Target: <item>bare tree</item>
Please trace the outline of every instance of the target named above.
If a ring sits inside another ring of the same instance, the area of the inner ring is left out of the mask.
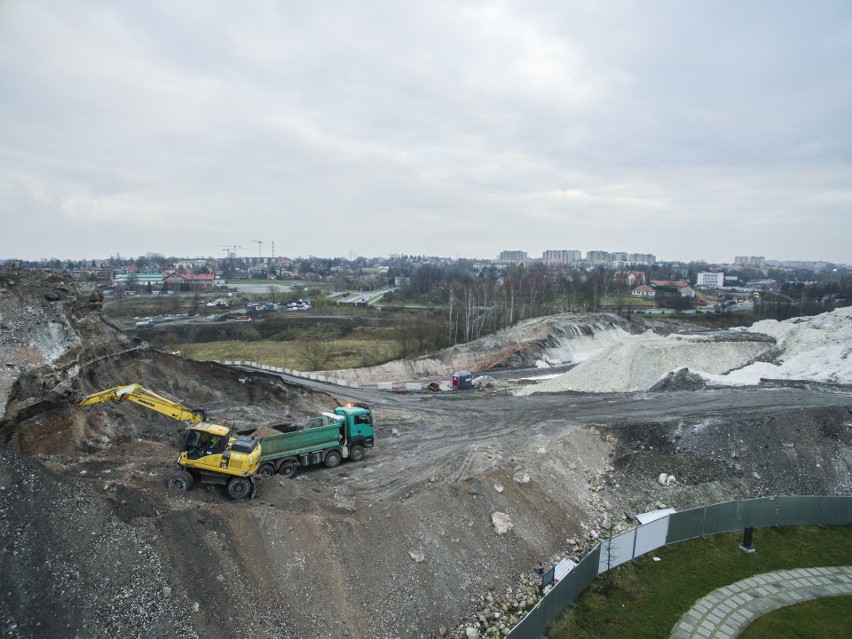
[[[332,353],[331,348],[327,342],[314,340],[310,340],[302,343],[299,351],[301,359],[309,370],[321,370],[326,368],[331,358]]]

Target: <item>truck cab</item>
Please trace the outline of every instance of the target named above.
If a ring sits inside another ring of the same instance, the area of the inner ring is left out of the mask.
[[[374,443],[374,431],[372,415],[371,411],[362,407],[352,406],[341,406],[334,409],[334,414],[344,417],[345,427],[345,445],[351,450],[353,446],[361,446],[364,448],[372,448]],[[348,454],[343,456],[348,457]]]

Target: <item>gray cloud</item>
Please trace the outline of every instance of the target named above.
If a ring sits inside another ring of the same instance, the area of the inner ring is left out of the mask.
[[[222,245],[241,245],[252,255],[258,238],[280,255],[426,254],[492,257],[502,249],[598,249],[656,253],[662,259],[730,260],[738,254],[851,262],[852,144],[848,122],[852,104],[852,5],[844,1],[794,2],[442,2],[412,5],[391,2],[197,3],[9,0],[0,11],[0,257],[98,257],[117,254],[219,255]]]

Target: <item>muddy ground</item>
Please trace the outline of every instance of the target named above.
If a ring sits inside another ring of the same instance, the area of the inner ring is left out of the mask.
[[[849,494],[852,490],[852,396],[848,389],[812,386],[595,395],[570,393],[513,397],[504,387],[456,393],[393,393],[347,389],[176,358],[122,334],[99,319],[97,294],[55,276],[19,273],[0,277],[0,408],[5,408],[0,430],[0,632],[5,637],[418,637],[464,636],[469,626],[490,637],[511,626],[533,599],[541,571],[562,557],[582,554],[611,521],[617,530],[635,524],[635,514],[664,506],[683,508],[731,498],[778,494]],[[172,471],[185,426],[137,406],[103,405],[80,410],[54,401],[56,388],[90,392],[134,382],[208,411],[211,421],[240,426],[266,425],[313,414],[353,398],[371,404],[376,422],[376,445],[363,462],[304,471],[295,478],[263,478],[254,501],[230,501],[219,488],[198,487],[187,493],[169,492],[164,481]],[[513,527],[502,535],[493,524],[495,512],[509,515]],[[661,472],[677,477],[671,486],[657,483]]]

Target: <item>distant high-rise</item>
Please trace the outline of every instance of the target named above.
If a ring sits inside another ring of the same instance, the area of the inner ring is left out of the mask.
[[[761,268],[765,267],[766,263],[765,257],[761,256],[736,256],[734,262],[735,265]]]
[[[611,256],[609,252],[605,251],[588,251],[586,257],[586,261],[590,263],[596,264],[603,263],[607,263],[611,262]]]
[[[653,264],[657,261],[655,255],[651,254],[634,254],[628,254],[628,262],[635,264]]]
[[[574,263],[581,261],[582,257],[581,251],[577,250],[547,250],[543,252],[542,259],[546,264],[557,265],[564,265]]]
[[[507,251],[501,251],[498,258],[498,262],[511,263],[522,263],[528,261],[528,255],[526,251],[514,251],[511,250]]]

